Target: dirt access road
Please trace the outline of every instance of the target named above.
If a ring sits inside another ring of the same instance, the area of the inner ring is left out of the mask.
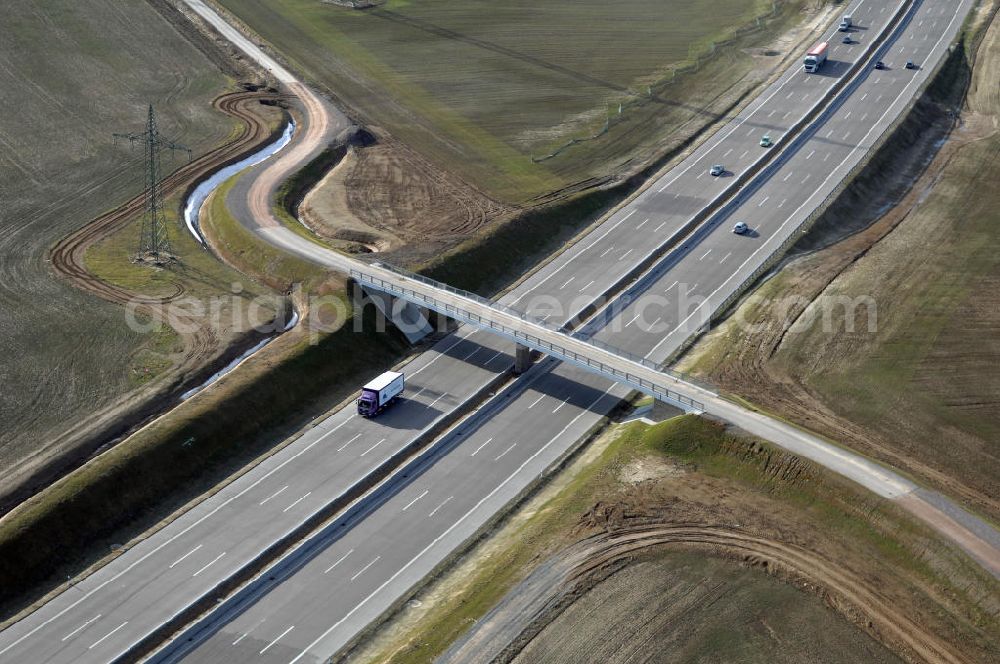
[[[539,567],[521,583],[464,638],[442,658],[443,664],[531,661],[529,645],[561,614],[602,581],[651,551],[668,546],[709,551],[751,564],[756,562],[772,572],[795,578],[799,584],[812,584],[842,604],[861,608],[883,640],[893,645],[894,650],[916,654],[922,661],[952,664],[971,664],[971,660],[955,654],[947,643],[930,633],[877,591],[868,587],[848,571],[839,568],[814,552],[794,544],[721,527],[707,526],[650,525],[629,527],[583,540]]]
[[[268,138],[272,131],[253,109],[262,102],[278,102],[282,96],[268,91],[244,91],[222,95],[213,102],[214,108],[242,122],[242,129],[233,139],[217,149],[203,155],[172,172],[161,181],[162,194],[167,197],[182,187],[190,185],[223,166],[240,158]],[[146,201],[144,192],[119,207],[99,217],[57,243],[50,252],[53,267],[60,275],[78,287],[96,294],[108,301],[121,304],[135,301],[137,296],[132,292],[96,278],[86,267],[84,258],[87,248],[118,231],[143,210]],[[149,305],[148,313],[156,315],[155,305],[174,300],[184,293],[184,286],[176,283],[176,293],[156,298],[141,298]]]

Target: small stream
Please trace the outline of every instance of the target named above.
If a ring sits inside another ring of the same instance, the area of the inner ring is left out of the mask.
[[[198,185],[189,196],[184,209],[184,221],[191,234],[204,246],[208,246],[200,230],[199,219],[201,209],[210,194],[224,182],[234,175],[264,161],[281,150],[290,142],[295,130],[295,121],[290,121],[279,138],[273,142],[265,146],[259,151],[241,160],[221,169]]]
[[[214,374],[201,384],[183,393],[180,397],[181,401],[185,401],[197,394],[224,376],[232,371],[278,336],[276,335],[262,340],[233,360],[220,370]],[[286,332],[294,327],[299,322],[299,313],[293,309],[292,316],[279,334]]]
[[[207,243],[200,229],[199,218],[202,207],[210,194],[231,177],[266,160],[284,148],[291,140],[295,130],[295,123],[290,121],[278,139],[267,145],[257,152],[221,169],[199,184],[191,193],[184,208],[184,221],[189,231],[201,245],[207,247]],[[262,340],[236,358],[201,384],[182,394],[180,398],[185,401],[219,380],[261,349],[279,335],[291,329],[299,322],[299,314],[294,309],[290,320],[278,334]]]

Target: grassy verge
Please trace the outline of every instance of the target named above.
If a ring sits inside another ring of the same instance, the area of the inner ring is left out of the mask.
[[[304,167],[295,173],[279,187],[277,195],[277,205],[293,217],[298,217],[298,208],[306,194],[333,168],[342,160],[347,151],[347,145],[342,145],[335,148],[328,148],[318,155]]]
[[[295,173],[278,188],[274,210],[275,216],[290,230],[314,243],[336,249],[348,249],[351,244],[322,237],[306,225],[299,213],[299,207],[305,197],[326,175],[329,171],[338,165],[348,152],[348,145],[344,144],[324,150],[305,166]]]
[[[561,248],[565,242],[602,216],[606,211],[622,201],[631,193],[625,185],[577,195],[568,200],[527,212],[498,227],[487,230],[460,245],[450,252],[426,265],[418,267],[419,273],[453,286],[488,296],[492,295],[509,283],[511,277],[524,273],[546,257]]]
[[[306,292],[311,292],[329,277],[328,273],[320,266],[272,247],[257,237],[232,216],[227,207],[229,193],[239,180],[239,176],[234,176],[217,189],[212,195],[202,223],[203,232],[211,239],[211,245],[231,264],[238,266],[240,270],[260,280],[276,290],[286,291],[294,284],[301,284]]]
[[[470,628],[538,564],[587,534],[587,515],[617,504],[645,519],[691,525],[704,522],[740,523],[751,532],[776,531],[776,537],[817,546],[833,559],[842,556],[845,566],[859,565],[886,585],[898,584],[920,618],[925,618],[958,643],[965,639],[974,652],[994,652],[997,627],[991,620],[990,582],[983,572],[889,503],[807,462],[761,441],[728,433],[723,426],[692,416],[681,416],[655,426],[636,423],[615,427],[533,499],[507,517],[507,521],[415,595],[423,607],[403,609],[351,655],[361,661],[403,663],[431,661]],[[629,467],[647,467],[668,463],[657,479],[642,481],[638,489],[623,479]],[[943,612],[937,604],[941,589],[951,599]]]

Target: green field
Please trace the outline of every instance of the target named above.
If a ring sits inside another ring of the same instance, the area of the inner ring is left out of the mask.
[[[761,0],[563,0],[555,2],[419,1],[393,0],[365,12],[315,0],[220,0],[221,4],[277,48],[296,67],[356,110],[364,124],[385,129],[440,166],[461,175],[488,194],[506,202],[519,203],[577,181],[618,169],[641,147],[648,156],[658,142],[750,70],[752,59],[732,48],[723,54],[709,81],[690,81],[662,87],[672,70],[709,51],[711,44],[771,11],[772,2]],[[538,164],[532,161],[568,141],[598,132],[624,102],[623,121],[602,139],[569,149],[558,157]],[[785,3],[782,17],[792,16],[802,2]],[[655,99],[645,99],[648,85],[654,85]]]
[[[229,136],[232,125],[209,104],[231,82],[144,0],[14,0],[4,3],[0,63],[0,195],[0,332],[3,343],[0,402],[0,465],[7,469],[1,482],[10,482],[20,464],[44,445],[70,439],[84,428],[88,418],[117,402],[136,387],[129,370],[143,346],[159,344],[129,330],[121,310],[57,281],[46,262],[46,252],[58,239],[141,190],[141,154],[112,142],[112,132],[142,131],[148,103],[155,105],[163,133],[201,153]]]

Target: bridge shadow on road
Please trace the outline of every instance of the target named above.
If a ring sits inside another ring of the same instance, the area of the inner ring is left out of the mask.
[[[828,59],[817,71],[809,75],[814,76],[819,76],[831,78],[840,78],[846,75],[854,63],[846,61]]]

